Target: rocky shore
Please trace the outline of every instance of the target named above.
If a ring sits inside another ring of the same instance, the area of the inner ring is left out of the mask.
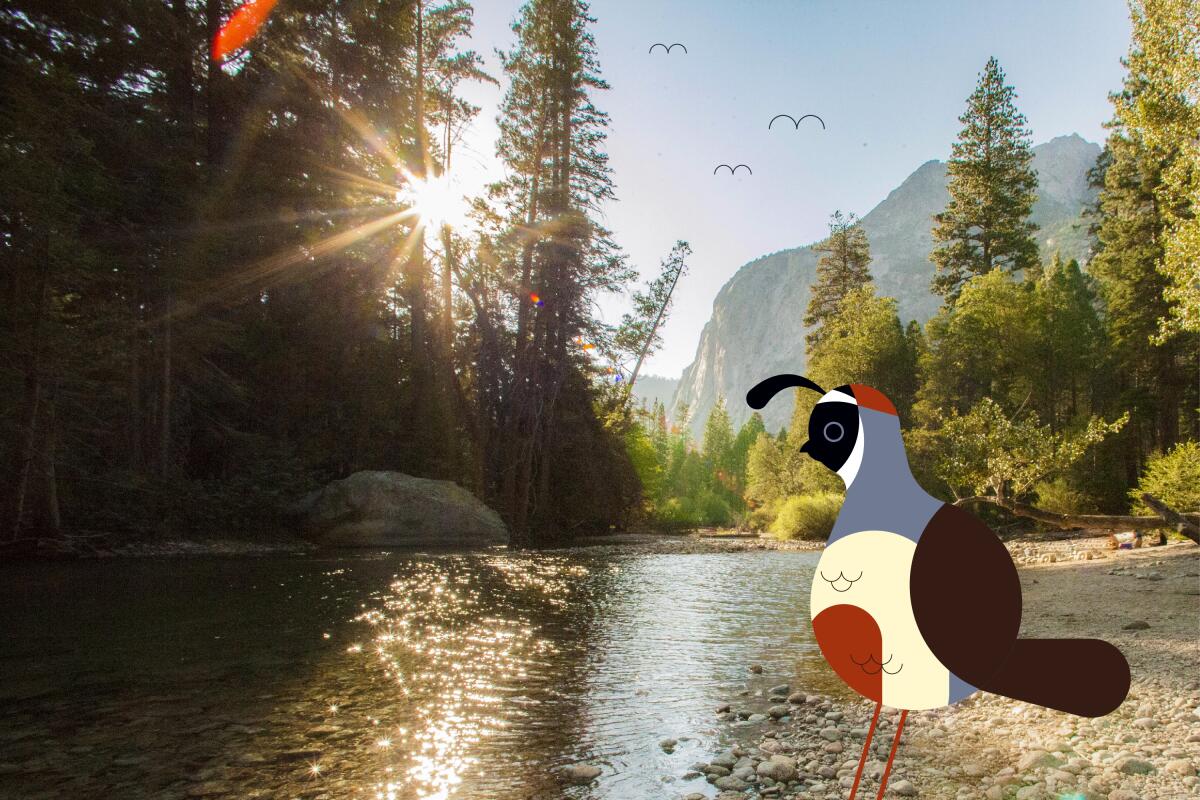
[[[1025,602],[1023,635],[1097,637],[1111,640],[1128,656],[1133,674],[1133,687],[1124,705],[1106,718],[1086,719],[980,693],[952,707],[909,715],[888,788],[891,797],[1014,799],[1147,800],[1200,797],[1200,549],[1188,543],[1121,552],[1107,549],[1104,538],[1052,542],[1016,541],[1009,546],[1019,564]],[[693,786],[701,777],[713,786],[720,800],[842,798],[848,795],[874,705],[856,696],[829,697],[778,681],[784,676],[761,675],[752,664],[746,690],[715,711],[732,746],[681,776]],[[900,714],[895,709],[883,710],[859,795],[874,798]],[[711,790],[675,795],[692,800],[713,796]]]

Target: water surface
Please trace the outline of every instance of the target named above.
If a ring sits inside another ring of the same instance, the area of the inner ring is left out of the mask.
[[[825,692],[837,686],[811,640],[806,604],[816,553],[762,551],[691,554],[646,553],[614,546],[542,552],[405,553],[345,552],[307,556],[122,560],[109,562],[9,565],[0,571],[0,625],[6,641],[0,664],[0,797],[178,797],[547,798],[564,796],[552,774],[555,767],[584,761],[604,768],[599,782],[564,792],[578,798],[670,797],[712,789],[701,780],[681,781],[689,766],[721,745],[723,730],[713,715],[715,707],[778,682]],[[673,754],[658,747],[668,737],[681,740]],[[761,679],[748,673],[751,662],[764,665]]]

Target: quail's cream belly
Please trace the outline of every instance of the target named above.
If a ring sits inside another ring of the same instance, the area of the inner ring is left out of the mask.
[[[909,580],[916,543],[906,537],[883,531],[862,531],[840,538],[823,551],[812,586],[810,606],[813,620],[825,610],[838,606],[854,606],[869,615],[878,627],[878,637],[864,635],[856,640],[842,635],[822,641],[822,627],[814,625],[823,652],[835,670],[846,677],[843,670],[861,670],[877,682],[882,679],[882,702],[891,707],[913,710],[928,709],[946,705],[949,699],[949,673],[928,648],[917,626],[910,599]]]

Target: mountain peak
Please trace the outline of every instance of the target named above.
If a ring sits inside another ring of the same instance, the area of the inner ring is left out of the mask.
[[[717,397],[738,398],[763,377],[782,372],[800,373],[805,366],[805,329],[802,323],[818,258],[810,246],[779,251],[756,259],[741,267],[716,295],[712,316],[702,332],[695,359],[683,372],[671,408],[675,419],[684,403],[690,407],[693,430],[701,429]],[[929,291],[934,268],[927,258],[933,246],[931,231],[933,215],[943,210],[948,200],[946,164],[936,159],[923,163],[862,218],[873,258],[871,268],[879,293],[896,298],[901,320],[926,320],[936,312],[942,300]],[[1039,227],[1037,238],[1046,258],[1057,249],[1064,257],[1084,260],[1090,244],[1087,225],[1080,219],[1083,211],[1095,198],[1086,176],[1101,148],[1076,134],[1062,135],[1033,148],[1040,194],[1030,219]],[[780,396],[762,412],[768,430],[776,430],[790,421],[792,398]],[[729,402],[731,420],[738,425],[751,413],[743,403]]]

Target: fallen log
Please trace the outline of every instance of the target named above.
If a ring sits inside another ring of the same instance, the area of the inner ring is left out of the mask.
[[[1168,506],[1161,500],[1148,493],[1144,493],[1140,496],[1144,503],[1157,513],[1165,520],[1171,523],[1178,532],[1200,545],[1200,523],[1188,517],[1194,518],[1198,516],[1181,514]]]
[[[1089,528],[1113,531],[1130,529],[1137,530],[1149,530],[1165,528],[1174,528],[1200,545],[1200,514],[1182,514],[1171,509],[1160,501],[1149,495],[1143,495],[1143,499],[1159,516],[1120,515],[1064,514],[1048,511],[1011,500],[1003,500],[990,496],[976,496],[959,499],[953,505],[960,506],[975,502],[984,502],[1003,508],[1016,515],[1029,518],[1061,528]]]

